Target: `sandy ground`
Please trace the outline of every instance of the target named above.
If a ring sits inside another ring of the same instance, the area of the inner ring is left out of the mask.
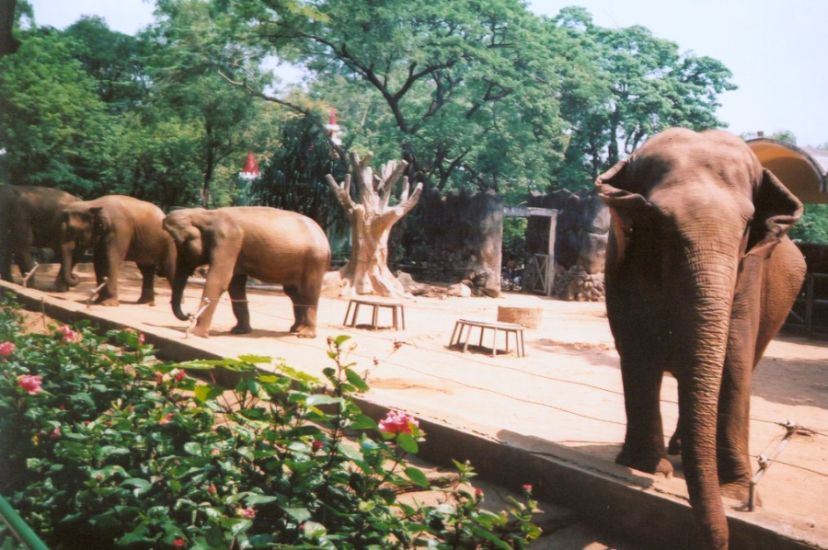
[[[650,476],[614,465],[613,461],[624,435],[625,421],[619,364],[602,303],[572,303],[530,295],[506,293],[502,298],[419,298],[405,301],[406,331],[342,328],[348,300],[322,299],[319,312],[319,336],[315,339],[299,339],[286,332],[293,321],[290,301],[279,291],[251,290],[249,294],[253,333],[242,337],[228,334],[235,322],[226,294],[218,308],[209,339],[189,338],[205,349],[229,357],[251,352],[283,359],[290,365],[318,375],[329,363],[324,352],[327,336],[350,334],[357,346],[353,356],[371,384],[369,399],[539,453],[555,454],[563,448],[579,451],[609,474],[627,475],[667,493],[687,496],[678,458],[673,457],[677,475],[671,479]],[[786,431],[780,424],[791,421],[816,432],[812,435],[795,435],[758,485],[764,507],[753,514],[758,521],[766,513],[828,546],[828,537],[823,538],[828,513],[824,506],[828,487],[828,341],[784,335],[772,341],[754,376],[751,421],[751,455],[770,455]],[[492,358],[486,350],[463,352],[446,348],[455,322],[460,316],[495,320],[498,305],[537,307],[544,309],[541,328],[525,331],[526,358],[509,354]],[[169,289],[163,281],[157,282],[157,306],[134,305],[140,286],[135,270],[128,270],[122,286],[122,305],[117,308],[92,307],[98,313],[135,326],[183,338],[187,323],[176,320],[169,309]],[[668,438],[676,422],[676,383],[666,376],[662,392],[662,413]],[[83,302],[94,283],[87,266],[82,266],[82,283],[67,294],[52,294],[62,299]],[[196,310],[201,288],[191,283],[184,304],[185,311]],[[49,289],[53,275],[41,274],[35,288]]]

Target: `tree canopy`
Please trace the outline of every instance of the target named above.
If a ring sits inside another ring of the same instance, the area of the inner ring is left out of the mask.
[[[496,190],[510,203],[520,202],[530,190],[585,187],[601,171],[664,127],[678,125],[697,129],[724,125],[715,117],[719,94],[733,87],[728,70],[715,59],[679,53],[679,46],[640,27],[609,29],[598,26],[583,8],[567,8],[551,19],[535,15],[519,0],[491,0],[350,2],[346,0],[156,0],[156,21],[135,37],[111,31],[100,18],[83,18],[63,31],[35,25],[29,2],[17,2],[30,24],[15,31],[22,48],[1,60],[0,137],[7,152],[2,161],[12,182],[62,186],[85,195],[123,191],[164,205],[231,204],[242,190],[236,175],[248,150],[270,161],[255,193],[273,203],[294,203],[323,218],[321,166],[350,151],[372,152],[378,162],[399,158],[408,161],[408,177],[442,193],[454,190]],[[330,108],[336,108],[346,138],[339,150],[322,146],[324,121]],[[273,71],[274,60],[293,63],[305,72],[301,83],[281,87]],[[296,177],[315,180],[293,188]],[[314,153],[296,148],[318,146]]]

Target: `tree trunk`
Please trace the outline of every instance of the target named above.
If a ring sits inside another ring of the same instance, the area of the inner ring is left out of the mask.
[[[344,209],[351,226],[352,253],[348,262],[338,273],[340,280],[340,295],[344,296],[356,294],[376,294],[384,296],[406,296],[405,290],[387,266],[388,254],[388,240],[392,227],[416,205],[422,192],[422,184],[418,184],[410,196],[408,176],[403,177],[403,188],[398,205],[388,206],[395,185],[409,165],[404,161],[391,161],[382,166],[380,175],[375,175],[370,165],[371,153],[361,160],[357,154],[351,153],[352,172],[355,176],[359,193],[359,203],[355,203],[350,195],[351,174],[347,175],[343,183],[339,185],[329,173],[326,178]]]

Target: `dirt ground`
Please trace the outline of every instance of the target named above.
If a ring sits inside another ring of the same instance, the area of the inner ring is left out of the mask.
[[[535,452],[556,456],[563,449],[579,451],[592,466],[610,474],[630,478],[670,494],[687,497],[678,458],[672,457],[677,475],[671,479],[650,476],[614,465],[613,460],[623,438],[625,422],[618,356],[613,345],[603,303],[570,303],[532,295],[507,293],[501,298],[418,298],[405,301],[406,331],[343,328],[347,299],[322,299],[319,312],[319,336],[315,339],[299,339],[286,332],[293,321],[290,301],[278,290],[250,290],[249,295],[253,333],[242,337],[228,334],[235,321],[226,295],[216,313],[210,339],[190,338],[190,343],[226,356],[253,353],[284,359],[288,364],[318,375],[328,363],[325,353],[326,337],[349,333],[357,347],[352,356],[369,379],[371,400]],[[828,341],[783,334],[771,343],[754,376],[751,421],[751,455],[772,455],[785,432],[784,423],[790,421],[808,429],[811,435],[795,434],[758,485],[764,507],[750,515],[761,523],[763,516],[786,523],[791,529],[828,548],[828,511],[824,508],[828,484]],[[464,352],[446,348],[456,320],[462,317],[495,320],[498,305],[537,307],[543,310],[541,327],[525,331],[526,357],[518,358],[513,354],[491,357],[487,349]],[[140,287],[135,270],[128,270],[122,286],[122,305],[117,308],[91,307],[97,313],[151,332],[184,338],[187,323],[176,320],[169,309],[169,290],[164,281],[157,282],[157,306],[135,306]],[[667,438],[672,433],[676,419],[676,387],[674,379],[666,377],[662,389],[662,410]],[[70,292],[52,296],[81,303],[94,285],[90,272],[84,271],[81,284]],[[202,288],[194,281],[186,293],[184,311],[195,311]],[[35,288],[49,289],[54,275],[41,273]],[[384,311],[379,321],[390,323]]]

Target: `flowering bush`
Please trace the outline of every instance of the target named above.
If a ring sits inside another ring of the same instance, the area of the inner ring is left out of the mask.
[[[427,475],[404,459],[416,451],[424,436],[415,419],[395,410],[379,424],[361,412],[348,395],[368,388],[347,358],[347,336],[329,340],[329,354],[335,365],[324,370],[327,388],[316,379],[282,364],[273,366],[274,373],[262,373],[255,367],[270,360],[253,356],[217,361],[196,361],[175,365],[159,362],[135,331],[112,332],[101,338],[86,326],[61,327],[46,335],[20,335],[16,311],[7,305],[0,309],[0,342],[12,342],[17,349],[0,363],[0,487],[2,492],[52,548],[268,548],[277,547],[328,548],[521,548],[540,534],[530,517],[536,506],[529,493],[498,514],[479,509],[482,493],[466,484],[473,472],[468,465],[459,464],[459,482],[448,490],[442,504],[430,506],[401,503],[397,496],[405,490],[430,488]],[[217,367],[238,373],[239,382],[231,391],[185,374],[189,372],[207,378]]]

